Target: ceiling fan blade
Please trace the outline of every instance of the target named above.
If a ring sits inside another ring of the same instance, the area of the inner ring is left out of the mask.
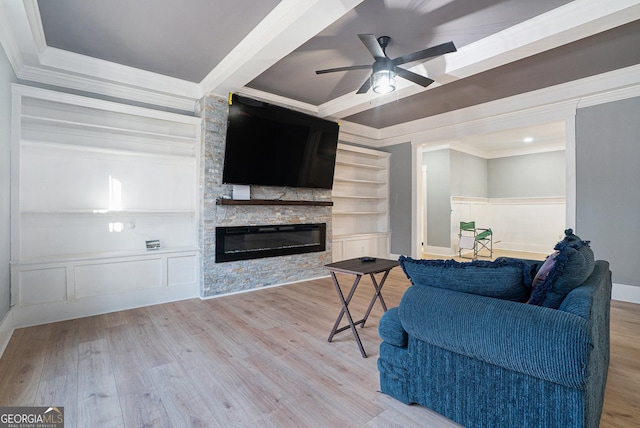
[[[362,42],[367,48],[374,58],[378,59],[379,58],[385,58],[386,56],[376,37],[372,34],[358,34],[358,36]]]
[[[373,65],[355,65],[353,66],[349,66],[333,68],[329,69],[318,70],[314,73],[319,74],[323,74],[335,72],[354,70],[367,69],[371,69]]]
[[[397,67],[396,70],[397,75],[412,82],[424,87],[428,86],[435,81],[427,77],[423,76],[402,68]]]
[[[372,79],[368,78],[367,79],[359,89],[356,93],[357,94],[363,94],[368,92],[371,86],[371,80]]]
[[[393,65],[399,65],[404,64],[410,62],[421,60],[457,51],[457,50],[453,42],[448,42],[443,44],[432,47],[419,51],[403,56],[396,58],[392,60]]]

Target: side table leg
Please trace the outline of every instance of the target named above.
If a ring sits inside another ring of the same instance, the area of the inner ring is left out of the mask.
[[[376,280],[374,274],[370,274],[371,279],[375,289],[375,293],[364,316],[363,320],[361,324],[361,328],[363,328],[377,298],[381,304],[385,313],[387,311],[387,307],[382,296],[381,291],[383,285],[387,278],[389,274],[390,270],[386,270],[379,284]]]
[[[348,321],[363,358],[366,358],[366,354],[356,329],[354,322],[348,309],[348,305],[351,300],[360,281],[363,275],[356,275],[356,278],[346,299],[344,297],[334,272],[330,272],[332,279],[340,300],[342,304],[342,308],[338,317],[329,336],[328,341],[331,342],[338,329],[338,327],[344,315],[346,315]]]

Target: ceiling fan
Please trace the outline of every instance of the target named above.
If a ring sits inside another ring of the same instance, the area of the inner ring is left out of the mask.
[[[389,36],[382,36],[377,38],[371,34],[358,34],[359,38],[373,56],[375,60],[374,64],[366,65],[358,65],[334,68],[329,69],[317,70],[315,74],[322,74],[343,71],[366,69],[372,69],[372,74],[363,84],[356,93],[361,94],[367,93],[372,86],[375,93],[387,93],[395,90],[395,77],[398,76],[417,84],[426,87],[435,81],[429,78],[399,67],[398,66],[403,64],[446,54],[457,50],[453,42],[449,42],[392,59],[386,55],[386,49],[391,39]]]

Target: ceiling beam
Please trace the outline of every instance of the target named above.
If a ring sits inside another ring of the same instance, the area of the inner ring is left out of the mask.
[[[600,0],[581,0],[572,2],[463,47],[459,48],[457,52],[433,59],[411,69],[415,72],[417,67],[424,67],[423,71],[416,71],[423,75],[425,69],[428,76],[437,81],[426,89],[414,85],[400,87],[398,92],[379,96],[375,94],[358,95],[350,93],[318,106],[318,114],[323,117],[344,117],[395,101],[402,97],[430,90],[449,82],[474,75],[575,41],[625,24],[640,19],[640,0],[619,0],[607,2]]]
[[[361,3],[364,0],[284,0],[243,39],[201,82],[202,92],[224,96],[230,92],[234,92],[243,87],[282,58],[290,53]]]

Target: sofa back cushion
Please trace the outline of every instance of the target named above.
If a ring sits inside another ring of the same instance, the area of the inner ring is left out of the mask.
[[[399,261],[400,265],[412,284],[442,288],[467,293],[521,302],[525,302],[529,298],[531,281],[530,267],[524,260],[502,258],[495,261],[484,261],[458,262],[454,260],[419,260],[404,256],[400,256]]]
[[[550,255],[538,271],[532,283],[532,291],[528,303],[541,306],[557,309],[569,292],[580,285],[590,276],[594,269],[595,263],[594,255],[588,241],[584,241],[574,234],[571,229],[567,229],[563,240],[558,242],[554,248],[555,252]]]

